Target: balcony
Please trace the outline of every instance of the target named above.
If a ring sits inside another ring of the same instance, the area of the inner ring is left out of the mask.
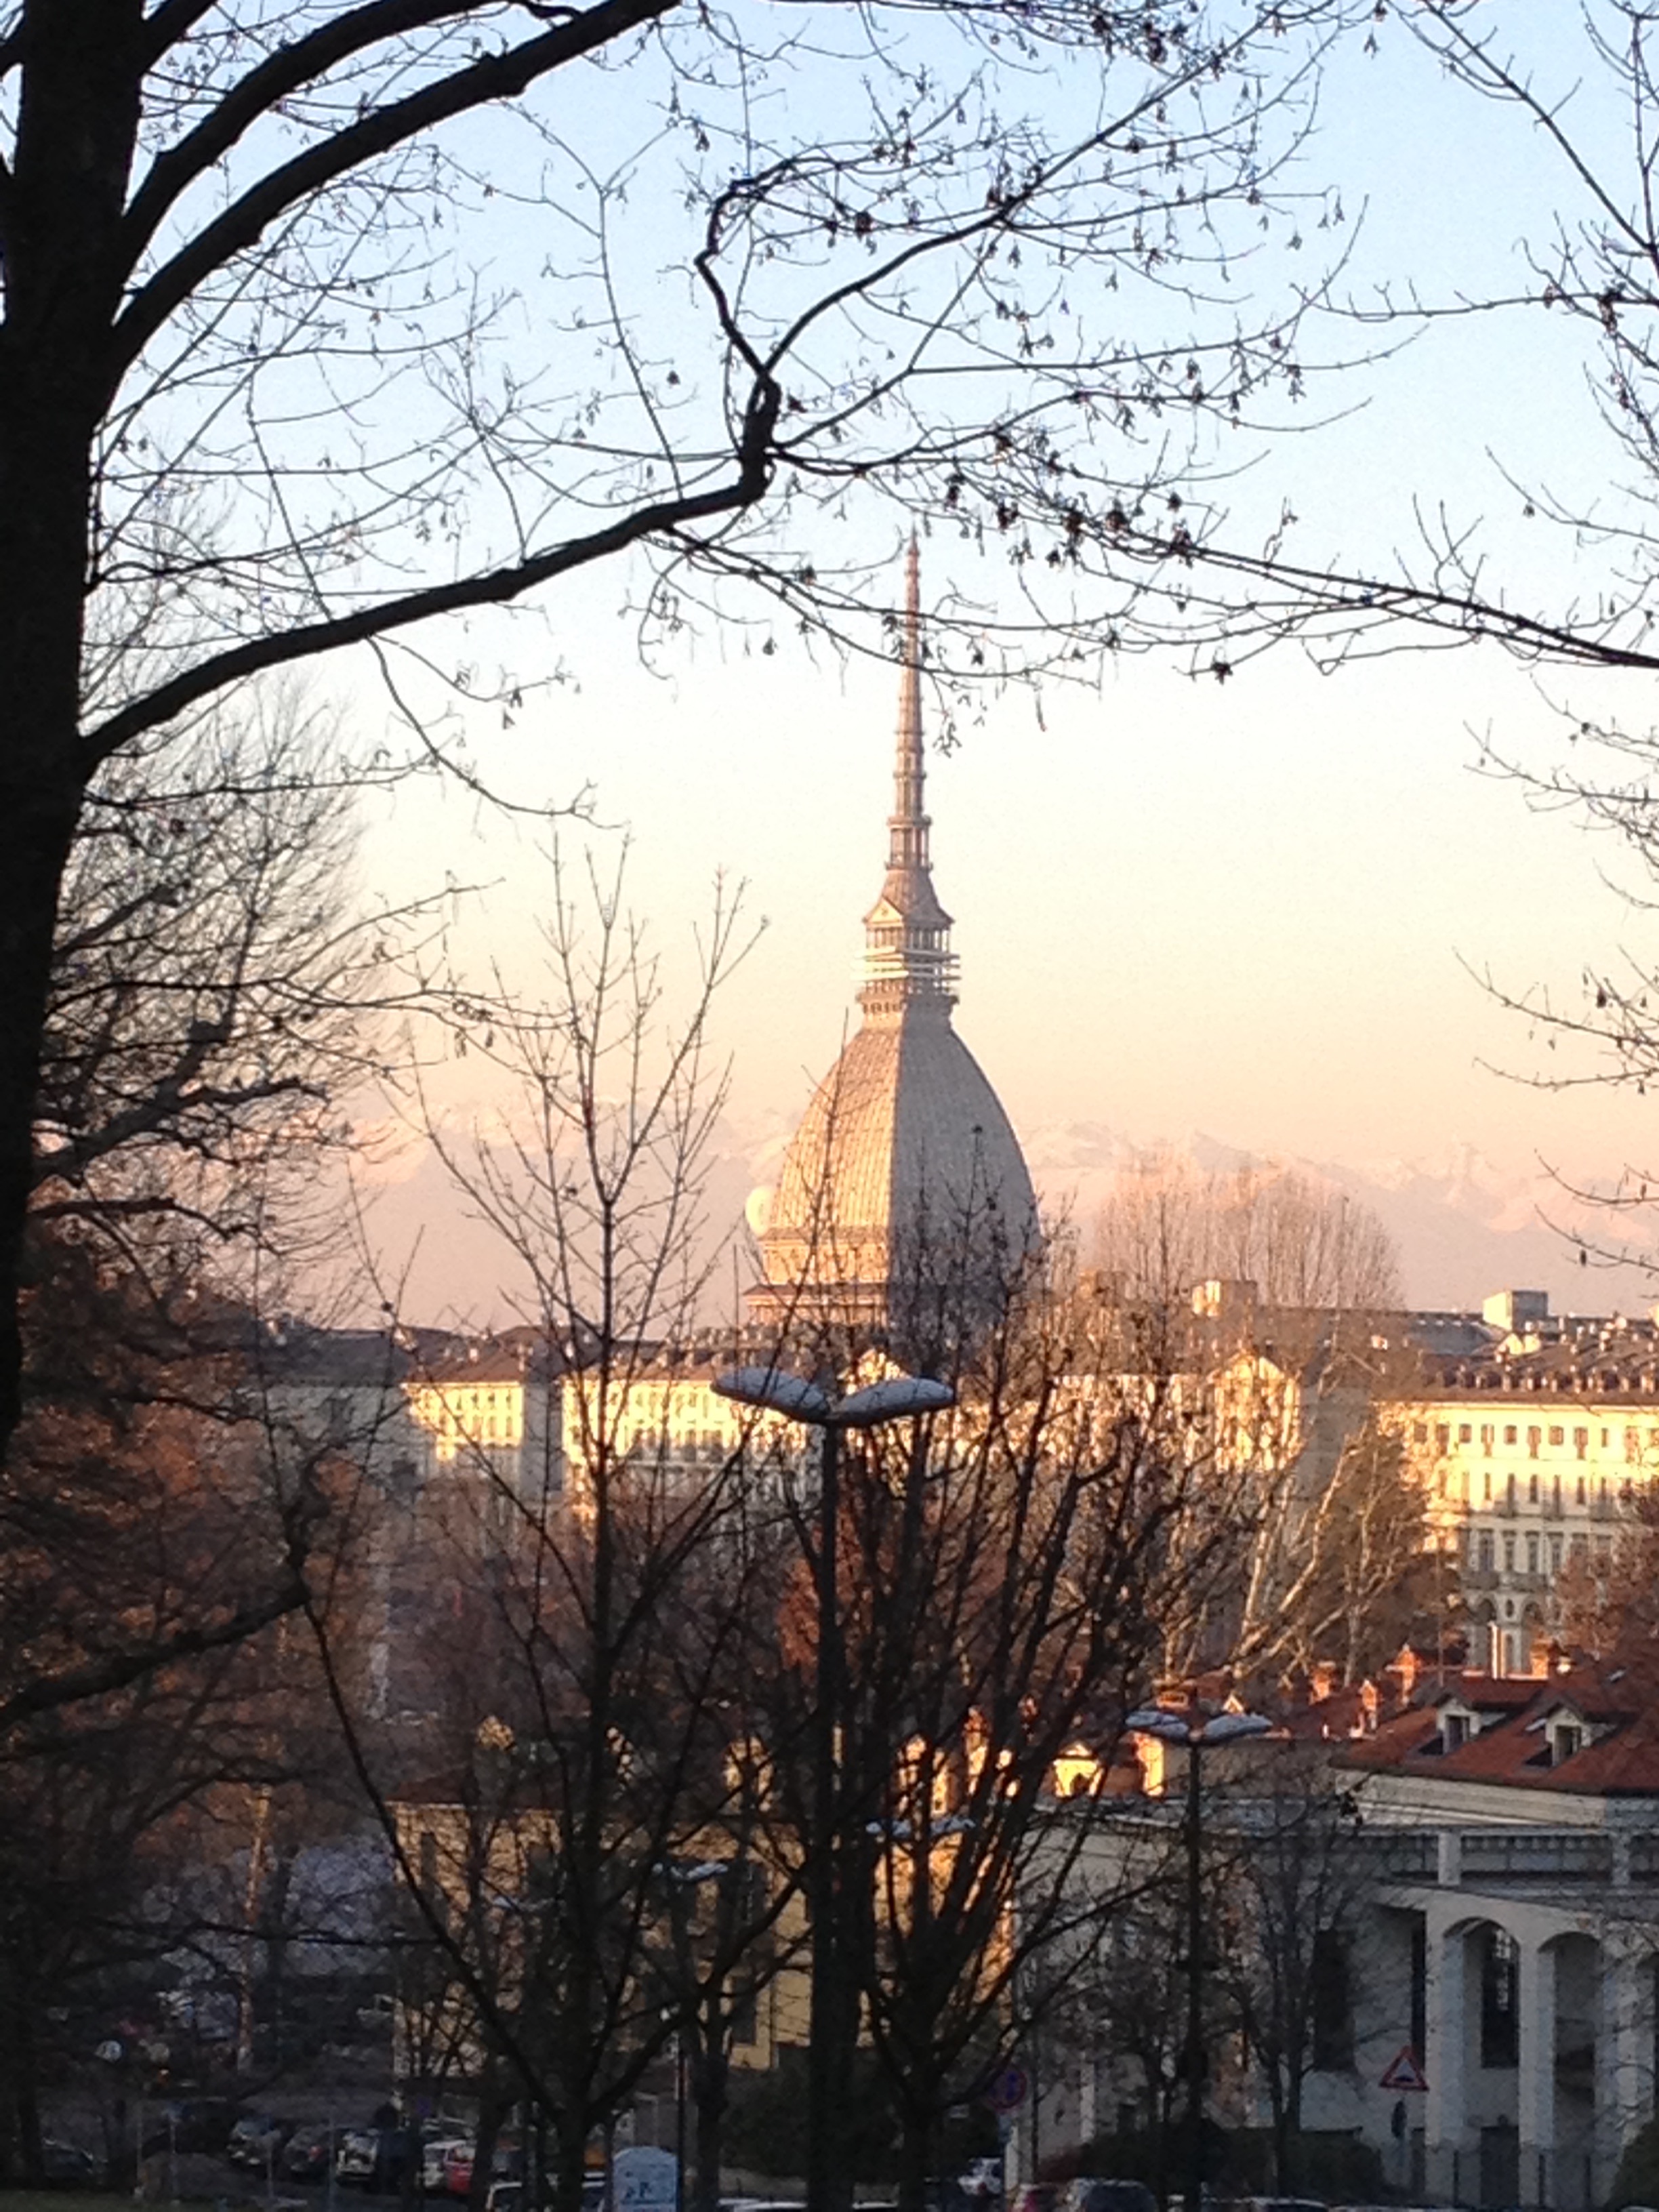
[[[1472,1886],[1610,1882],[1613,1873],[1611,1840],[1605,1835],[1557,1832],[1494,1832],[1490,1831],[1464,1831],[1460,1838],[1462,1880]]]
[[[1379,1834],[1376,1839],[1381,1871],[1385,1878],[1405,1881],[1436,1881],[1438,1875],[1438,1838],[1434,1831],[1408,1830]]]

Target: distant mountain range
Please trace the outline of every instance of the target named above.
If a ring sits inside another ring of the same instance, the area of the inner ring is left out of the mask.
[[[1475,1308],[1490,1291],[1510,1286],[1547,1290],[1557,1311],[1631,1311],[1659,1302],[1659,1197],[1653,1210],[1613,1215],[1540,1170],[1504,1170],[1468,1144],[1454,1145],[1431,1157],[1349,1163],[1247,1153],[1200,1132],[1160,1147],[1210,1172],[1283,1164],[1363,1203],[1373,1211],[1397,1244],[1407,1299],[1418,1307]],[[1068,1206],[1073,1218],[1084,1227],[1106,1200],[1116,1175],[1146,1152],[1101,1123],[1073,1122],[1040,1126],[1024,1133],[1024,1150],[1040,1195],[1046,1206]],[[1594,1256],[1596,1249],[1652,1248],[1652,1271],[1630,1265],[1607,1266]],[[1581,1264],[1575,1236],[1593,1248],[1589,1264]]]
[[[1558,1311],[1637,1311],[1659,1302],[1659,1200],[1650,1222],[1644,1210],[1613,1218],[1537,1170],[1505,1170],[1466,1144],[1431,1157],[1352,1163],[1248,1153],[1201,1132],[1158,1147],[1139,1145],[1100,1121],[1069,1121],[1038,1125],[1020,1133],[1044,1208],[1064,1212],[1085,1232],[1119,1173],[1152,1150],[1184,1158],[1206,1172],[1284,1164],[1370,1207],[1397,1243],[1407,1299],[1416,1307],[1471,1308],[1500,1287],[1546,1289]],[[457,1196],[429,1146],[414,1142],[368,1180],[368,1234],[382,1253],[386,1297],[408,1317],[483,1327],[523,1317],[533,1302],[526,1272]],[[720,1129],[702,1210],[710,1235],[720,1236],[740,1220],[750,1194],[775,1180],[791,1129],[789,1116],[772,1112],[730,1118]],[[1655,1267],[1581,1266],[1570,1231],[1595,1246],[1613,1244],[1622,1229],[1624,1243],[1652,1243]],[[727,1262],[719,1304],[723,1313],[732,1301]],[[740,1254],[736,1273],[744,1280],[752,1261]]]

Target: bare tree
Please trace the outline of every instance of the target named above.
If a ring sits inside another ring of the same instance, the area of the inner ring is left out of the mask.
[[[590,877],[592,911],[556,872],[547,937],[552,989],[541,1010],[460,999],[454,1012],[519,1091],[507,1146],[443,1150],[468,1197],[518,1257],[533,1284],[533,1375],[550,1396],[543,1446],[513,1465],[465,1408],[465,1364],[455,1371],[448,1472],[423,1522],[417,1565],[448,1606],[453,1631],[427,1658],[426,1715],[402,1751],[356,1703],[333,1657],[329,1623],[313,1613],[358,1773],[394,1847],[404,1887],[449,1970],[437,1991],[491,2114],[522,2097],[549,2126],[556,2201],[576,2212],[590,2136],[614,2122],[672,2039],[684,2033],[699,2051],[708,2156],[718,2156],[717,2072],[745,1965],[776,1921],[793,1876],[757,1844],[756,1746],[775,1747],[771,1692],[787,1548],[759,1468],[684,1436],[673,1393],[698,1374],[697,1302],[714,1260],[701,1240],[701,1169],[725,1081],[709,1059],[706,1027],[713,996],[743,945],[735,904],[726,899],[700,942],[701,984],[683,1021],[672,1019],[654,955],[623,903],[620,880]],[[684,1873],[705,1863],[725,1885],[705,1930],[687,1923]]]
[[[331,731],[291,693],[252,691],[107,765],[90,793],[66,879],[51,981],[25,1247],[25,1419],[0,1488],[0,1547],[17,1601],[0,1715],[20,1717],[131,1682],[137,1669],[225,1645],[301,1603],[306,1556],[323,1510],[321,1437],[289,1432],[264,1387],[263,1311],[301,1254],[318,1259],[338,1237],[320,1192],[351,1143],[343,1097],[384,1066],[393,1010],[421,997],[407,965],[421,905],[391,913],[355,899],[352,806]],[[234,1467],[244,1540],[234,1553],[245,1587],[222,1574],[191,1583],[160,1538],[185,1515],[222,1513],[224,1467]],[[158,1581],[150,1604],[110,1605],[106,1552],[129,1589],[142,1555],[112,1529],[145,1521],[135,1500],[149,1484]],[[143,1469],[144,1426],[168,1409],[192,1427],[187,1449],[157,1439],[155,1465]],[[198,1454],[202,1495],[191,1499],[179,1470]],[[46,1612],[29,1598],[43,1571]],[[94,1563],[76,1585],[85,1547]]]
[[[1224,1527],[1231,1572],[1190,1579],[1164,1614],[1165,1665],[1177,1679],[1224,1663],[1250,1677],[1273,1677],[1336,1655],[1351,1680],[1381,1661],[1422,1605],[1430,1573],[1424,1498],[1383,1407],[1416,1378],[1417,1363],[1400,1312],[1396,1260],[1382,1227],[1368,1209],[1292,1170],[1246,1168],[1228,1175],[1204,1175],[1180,1161],[1156,1156],[1127,1172],[1104,1208],[1097,1235],[1102,1293],[1136,1316],[1163,1365],[1184,1376],[1191,1411],[1213,1425],[1218,1468],[1212,1497],[1199,1494],[1182,1528],[1208,1548]]]
[[[1249,1287],[1257,1303],[1273,1309],[1344,1308],[1375,1311],[1399,1304],[1398,1257],[1384,1229],[1370,1208],[1284,1164],[1243,1164],[1230,1171],[1203,1170],[1177,1156],[1154,1151],[1121,1173],[1095,1226],[1094,1249],[1104,1276],[1130,1301],[1179,1302],[1209,1279]]]
[[[357,896],[356,775],[348,767],[336,719],[307,707],[291,683],[254,687],[106,763],[88,791],[62,892],[38,1102],[31,1219],[75,1226],[131,1266],[153,1248],[223,1285],[251,1276],[250,1250],[269,1267],[318,1227],[319,1188],[349,1139],[345,1099],[391,1072],[392,1016],[414,1000],[412,924],[434,917],[436,902],[392,910]]]
[[[15,0],[1,16],[3,349],[0,350],[0,638],[10,700],[0,786],[15,863],[0,875],[0,948],[10,996],[0,1077],[0,1433],[17,1416],[15,1291],[59,896],[89,785],[104,763],[246,678],[355,644],[372,647],[411,720],[424,712],[414,625],[521,597],[641,544],[657,562],[659,616],[679,625],[702,578],[732,572],[763,581],[789,614],[843,626],[869,603],[808,519],[860,489],[1009,548],[1018,601],[1052,591],[1053,607],[1013,615],[999,645],[977,615],[957,625],[961,670],[1065,654],[1102,628],[1072,621],[1068,568],[1092,507],[1176,495],[1197,426],[1242,424],[1304,379],[1295,337],[1305,289],[1281,312],[1212,306],[1210,280],[1247,266],[1265,224],[1297,242],[1297,192],[1283,167],[1306,118],[1318,34],[1340,0],[1070,0],[944,9],[683,15],[665,0],[614,0],[553,16],[510,0]],[[465,696],[514,696],[435,633],[425,650]],[[1133,628],[1133,562],[1101,602],[1115,635]],[[535,271],[485,278],[492,256],[510,267],[533,226]]]
[[[1155,1664],[1158,1618],[1174,1578],[1200,1586],[1228,1539],[1218,1517],[1204,1540],[1186,1528],[1199,1492],[1219,1489],[1207,1428],[1188,1419],[1179,1377],[1127,1351],[1121,1315],[1079,1285],[1066,1249],[1001,1249],[999,1299],[988,1297],[987,1237],[934,1214],[931,1277],[918,1237],[896,1294],[908,1338],[922,1304],[957,1391],[957,1407],[909,1432],[877,1430],[848,1437],[841,1463],[832,1820],[838,1961],[848,1984],[840,2081],[822,2101],[832,2118],[850,2091],[854,2039],[861,2017],[897,2118],[899,2203],[921,2207],[947,2113],[981,2094],[1008,2053],[1036,2033],[1067,1978],[1083,1969],[1122,1897],[1091,1879],[1094,1798],[1126,1711]],[[795,1505],[803,1563],[787,1650],[802,1674],[802,1705],[829,1693],[819,1662],[817,1492],[811,1488]],[[854,1325],[817,1327],[805,1310],[794,1320],[794,1356],[834,1373],[863,1372],[880,1356]],[[820,1780],[799,1769],[782,1777],[796,1826],[811,1834]],[[1062,1802],[1057,1779],[1079,1741],[1094,1747],[1083,1795]],[[823,2163],[850,2184],[850,2165],[838,2143]],[[941,1277],[956,1281],[957,1319],[947,1316]]]
[[[1317,1742],[1280,1747],[1253,1764],[1220,1820],[1235,1831],[1224,1844],[1236,1909],[1221,1924],[1230,1931],[1220,1975],[1267,2096],[1273,2130],[1273,2186],[1282,2193],[1297,2194],[1322,2179],[1303,2170],[1303,2100],[1307,2077],[1315,2070],[1345,2072],[1353,2068],[1353,1996],[1364,1964],[1358,1951],[1370,1880],[1357,1805],[1332,1774],[1328,1746]]]

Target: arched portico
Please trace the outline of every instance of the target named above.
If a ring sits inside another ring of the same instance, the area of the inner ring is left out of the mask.
[[[1528,1900],[1466,1894],[1437,1900],[1425,1916],[1426,2176],[1432,2193],[1453,2203],[1547,2208],[1547,2212],[1589,2212],[1606,2189],[1622,2130],[1608,2124],[1610,2050],[1607,1960],[1594,1931],[1577,1915]]]

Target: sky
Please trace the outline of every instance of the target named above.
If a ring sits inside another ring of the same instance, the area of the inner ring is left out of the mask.
[[[1626,907],[1607,879],[1638,880],[1611,839],[1477,768],[1482,739],[1538,765],[1565,757],[1565,708],[1647,722],[1646,678],[1538,679],[1492,648],[1392,655],[1325,675],[1287,647],[1216,684],[1169,659],[1122,657],[1096,684],[991,696],[953,750],[929,757],[936,882],[956,921],[963,981],[957,1022],[1022,1132],[1099,1125],[1145,1146],[1197,1132],[1253,1152],[1356,1164],[1478,1153],[1520,1182],[1551,1166],[1593,1180],[1659,1156],[1649,1102],[1595,1086],[1547,1087],[1591,1068],[1498,1005],[1492,989],[1572,1000],[1586,965],[1655,958],[1655,917]],[[629,606],[639,580],[619,567],[579,580],[529,618],[481,617],[466,649],[560,681],[530,693],[509,730],[492,709],[471,717],[472,750],[487,781],[535,804],[588,796],[594,822],[560,830],[567,852],[629,840],[629,892],[684,988],[690,942],[719,874],[738,884],[759,936],[716,1010],[714,1038],[732,1057],[732,1123],[760,1158],[833,1059],[851,1018],[862,915],[882,873],[896,690],[891,670],[710,628],[645,662]],[[1581,340],[1535,312],[1435,325],[1395,356],[1313,380],[1305,432],[1264,453],[1240,499],[1291,499],[1298,548],[1377,556],[1412,538],[1413,500],[1481,523],[1492,559],[1522,598],[1558,602],[1594,584],[1595,556],[1524,514],[1503,466],[1569,489],[1606,481],[1611,452],[1595,426]],[[1342,181],[1352,298],[1407,276],[1425,298],[1514,286],[1525,237],[1542,235],[1564,195],[1535,131],[1449,85],[1395,25],[1370,57],[1347,47],[1330,70],[1308,174]],[[481,885],[457,932],[464,957],[530,984],[548,880],[537,825],[505,817],[453,785],[422,781],[370,821],[370,884],[392,896],[449,878]],[[1560,0],[1522,0],[1495,12],[1564,87],[1582,67]],[[923,544],[924,592],[986,588],[975,550],[936,538]],[[429,1096],[452,1124],[489,1103],[475,1062],[436,1071]],[[439,1204],[408,1157],[387,1173],[386,1237],[410,1233],[395,1187],[418,1189],[423,1218]],[[349,668],[329,673],[365,736],[386,713],[374,686]],[[1315,332],[1333,359],[1373,346],[1374,331],[1332,318]],[[453,1225],[427,1218],[428,1259],[450,1249]],[[489,1306],[488,1261],[470,1255],[466,1281]],[[1585,128],[1618,142],[1584,90]]]

